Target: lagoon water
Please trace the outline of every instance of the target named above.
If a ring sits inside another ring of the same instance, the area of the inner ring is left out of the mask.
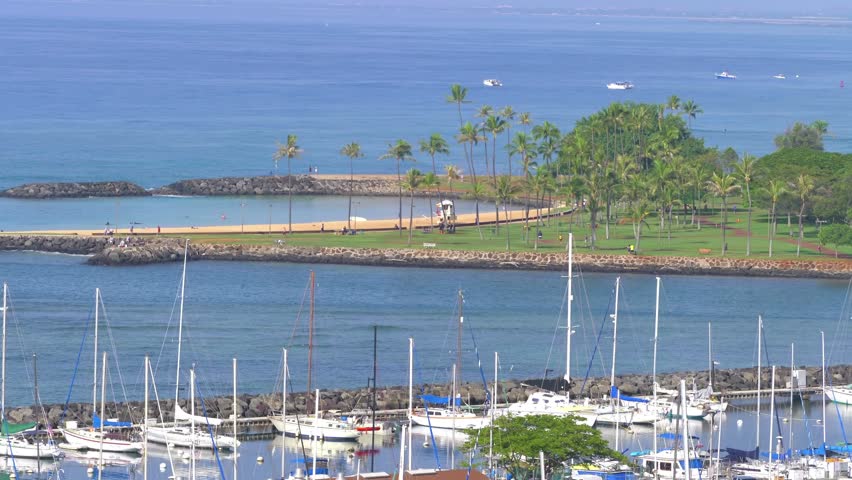
[[[696,101],[705,111],[694,123],[694,130],[710,144],[760,154],[773,150],[772,137],[794,121],[824,119],[830,123],[829,150],[849,151],[852,146],[852,121],[846,113],[851,90],[838,88],[842,80],[850,81],[848,46],[852,38],[849,26],[789,25],[749,22],[731,23],[699,20],[573,16],[512,9],[447,10],[337,7],[331,8],[292,7],[287,15],[256,21],[0,17],[0,63],[5,67],[0,89],[0,172],[0,188],[33,181],[73,181],[127,179],[151,188],[183,178],[270,173],[275,140],[295,132],[305,153],[292,167],[301,174],[314,164],[324,173],[348,171],[348,162],[337,153],[344,143],[361,141],[367,157],[358,162],[357,172],[393,172],[393,162],[376,160],[390,142],[404,137],[413,143],[435,131],[450,137],[459,124],[455,106],[444,101],[449,85],[458,82],[470,88],[466,117],[480,104],[513,105],[517,111],[531,111],[535,121],[550,120],[566,130],[578,119],[618,100],[662,102],[671,94]],[[625,92],[606,91],[604,84],[619,80],[633,80],[637,89]],[[726,68],[740,76],[737,81],[717,81],[713,74]],[[482,78],[501,78],[504,88],[484,88]],[[456,146],[452,158],[438,161],[465,164]],[[431,160],[418,154],[420,169],[431,169]],[[780,72],[788,74],[786,82],[770,78]]]

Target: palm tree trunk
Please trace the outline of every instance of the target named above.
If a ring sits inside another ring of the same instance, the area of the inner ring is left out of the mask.
[[[606,240],[610,240],[610,221],[609,223],[611,211],[611,194],[608,192],[605,210],[606,215],[605,224],[605,236]]]
[[[400,167],[400,159],[397,159],[397,165],[398,187],[398,197],[399,201],[398,220],[399,223],[397,225],[399,231],[399,235],[401,238],[402,234],[401,228],[402,222],[402,205],[401,201],[402,197],[402,187]]]
[[[349,191],[348,206],[347,225],[347,229],[351,231],[352,206],[352,196],[354,177],[354,171],[353,160],[354,159],[350,158],[350,174]]]
[[[798,217],[799,219],[798,224],[798,228],[797,249],[796,256],[799,257],[800,255],[800,250],[801,242],[803,238],[803,215],[805,206],[805,202],[802,202],[800,210]]]
[[[408,231],[408,246],[411,246],[413,231],[413,218],[414,198],[413,194],[414,190],[412,187],[410,195],[410,211]]]
[[[770,212],[769,231],[769,253],[768,255],[771,259],[772,255],[773,239],[774,235],[775,225],[776,220],[775,217],[775,204],[773,201],[772,207]]]
[[[725,256],[727,252],[726,234],[725,223],[726,225],[726,212],[727,214],[726,205],[726,197],[722,196],[722,214],[721,223],[720,227],[722,231],[722,256]]]
[[[433,174],[437,176],[437,172],[435,159],[435,155],[433,154],[432,153],[431,157],[433,165]]]
[[[292,231],[292,185],[291,180],[292,182],[291,167],[291,160],[288,156],[288,233]]]
[[[507,242],[506,247],[508,252],[511,249],[510,244],[510,219],[511,221],[509,210],[507,207],[506,203],[503,204],[504,208],[504,214],[506,221],[506,228]]]
[[[476,215],[475,220],[477,229],[479,234],[480,240],[484,240],[480,225],[479,204],[479,200],[478,195],[475,201],[475,205]]]

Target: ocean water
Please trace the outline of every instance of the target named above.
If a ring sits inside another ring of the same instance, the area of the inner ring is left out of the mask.
[[[696,101],[705,111],[694,123],[695,133],[711,144],[761,155],[773,150],[772,137],[794,121],[821,119],[830,122],[829,149],[848,152],[852,146],[852,121],[847,114],[850,90],[838,88],[852,67],[846,46],[852,41],[850,27],[711,22],[699,20],[570,16],[487,9],[462,12],[383,9],[307,9],[266,21],[137,20],[70,18],[19,18],[0,15],[0,64],[5,65],[0,85],[0,188],[33,181],[72,181],[126,179],[151,187],[190,177],[268,174],[276,140],[297,133],[305,154],[293,164],[297,173],[317,164],[321,173],[346,171],[349,163],[337,153],[345,142],[362,142],[366,157],[358,162],[358,172],[392,172],[394,162],[377,160],[390,142],[403,137],[413,143],[435,131],[451,137],[458,125],[457,109],[444,101],[451,83],[461,83],[470,89],[464,115],[470,118],[479,104],[512,105],[518,111],[531,111],[535,121],[550,120],[564,129],[613,101],[663,102],[671,94]],[[607,82],[626,79],[636,83],[636,90],[614,93],[603,88]],[[736,82],[715,81],[713,73],[727,68],[740,76]],[[438,161],[464,164],[460,149],[454,145],[452,156]],[[482,78],[501,78],[504,88],[484,88]],[[432,168],[430,159],[418,154],[420,169]],[[779,71],[788,74],[786,82],[770,78]]]

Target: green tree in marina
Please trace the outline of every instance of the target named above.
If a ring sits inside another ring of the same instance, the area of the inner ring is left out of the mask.
[[[747,154],[743,156],[741,163],[735,165],[735,174],[741,185],[745,185],[746,197],[748,205],[747,220],[746,257],[751,255],[751,239],[752,235],[751,231],[752,213],[752,199],[750,187],[754,177],[754,168],[756,157]]]
[[[798,215],[798,225],[797,248],[796,256],[799,257],[801,244],[803,237],[803,218],[805,213],[806,203],[814,189],[814,180],[808,175],[800,174],[791,185],[791,189],[798,199],[800,203],[800,207]]]
[[[704,111],[692,100],[688,100],[683,104],[681,108],[681,112],[686,116],[687,121],[687,125],[691,130],[691,120],[694,120],[700,114]]]
[[[608,443],[602,436],[600,431],[578,422],[575,416],[534,415],[524,416],[509,416],[497,417],[491,427],[467,431],[468,439],[462,448],[465,452],[473,452],[480,447],[479,439],[487,437],[491,428],[493,433],[493,455],[496,463],[519,480],[535,479],[539,468],[539,452],[544,452],[545,477],[550,478],[565,465],[576,463],[589,458],[622,458],[619,453],[609,448]]]
[[[771,258],[773,254],[773,239],[776,234],[777,222],[777,205],[782,195],[788,192],[787,191],[783,183],[775,180],[770,180],[765,190],[770,200],[771,205],[770,209],[769,234],[769,251],[768,256]]]
[[[520,156],[522,164],[522,170],[525,182],[526,197],[525,206],[525,220],[524,235],[525,241],[528,241],[529,217],[529,210],[530,206],[529,201],[531,184],[528,180],[532,177],[533,171],[537,165],[534,161],[537,154],[537,147],[531,136],[523,132],[517,132],[510,147],[511,153]]]
[[[470,122],[465,122],[459,130],[459,134],[456,136],[458,143],[465,145],[469,145],[469,150],[470,154],[468,158],[468,166],[474,183],[477,182],[477,178],[473,153],[476,145],[481,141],[485,140],[484,136],[480,135],[479,129]]]
[[[297,136],[289,134],[285,143],[277,143],[277,149],[273,157],[275,164],[276,176],[278,171],[278,163],[281,159],[286,158],[287,162],[288,192],[288,233],[292,233],[292,185],[291,160],[298,157],[303,151],[297,144]]]
[[[809,125],[797,121],[793,126],[788,128],[783,134],[778,135],[775,139],[775,144],[778,149],[799,148],[805,148],[815,150],[823,150],[823,138],[827,131],[828,126],[827,122],[821,121],[817,121]]]
[[[514,121],[517,114],[514,110],[512,106],[506,106],[500,110],[499,115],[505,119],[506,123],[505,129],[506,133],[507,169],[508,167],[506,174],[510,176],[513,175],[512,168],[512,155],[510,147],[511,139],[511,122]]]
[[[402,236],[402,195],[403,183],[401,175],[401,163],[405,161],[415,161],[412,151],[411,145],[403,139],[399,139],[395,144],[389,144],[387,152],[378,158],[381,160],[386,159],[392,159],[396,160],[396,166],[399,188],[399,205],[398,216],[399,222],[397,225],[399,229],[399,235]]]
[[[435,160],[436,155],[449,155],[450,152],[448,143],[440,133],[434,133],[426,140],[421,140],[419,145],[420,151],[427,154],[431,157],[433,168],[433,173],[437,175],[436,161]]]
[[[471,102],[467,98],[468,89],[458,84],[453,84],[450,88],[450,94],[446,98],[446,103],[452,103],[457,104],[460,126],[464,124],[461,108],[462,104],[469,103]]]
[[[532,116],[530,112],[524,112],[519,115],[518,119],[518,123],[523,126],[524,126],[524,131],[527,132],[527,130],[528,126],[532,124]]]
[[[509,225],[511,220],[509,212],[509,207],[512,201],[517,196],[518,190],[514,184],[510,175],[503,175],[497,178],[497,187],[495,190],[495,195],[498,201],[503,205],[505,222],[506,238],[507,241],[506,246],[507,251],[511,249],[510,231],[511,229]]]
[[[670,110],[674,114],[678,114],[681,110],[681,99],[676,95],[671,95],[667,101],[664,108]]]
[[[347,228],[351,230],[352,214],[352,202],[354,178],[354,160],[360,158],[364,157],[360,144],[353,142],[342,147],[340,153],[349,158],[350,168],[350,177],[348,197],[348,205]]]
[[[413,226],[414,192],[420,187],[422,178],[420,170],[415,169],[409,169],[407,172],[401,185],[410,195],[410,210],[408,228],[408,238],[407,245],[411,247],[414,224]]]
[[[429,172],[423,176],[421,181],[421,185],[429,191],[429,201],[430,223],[430,227],[434,226],[433,211],[435,206],[432,194],[433,190],[437,193],[437,189],[440,184],[440,181],[437,175],[431,172]]]
[[[838,258],[838,247],[845,245],[852,245],[852,227],[844,224],[833,224],[824,226],[819,230],[818,238],[821,245],[833,245],[835,252],[835,258]]]
[[[630,220],[633,227],[634,245],[636,252],[640,252],[640,245],[642,234],[642,229],[643,225],[649,227],[647,220],[652,211],[652,206],[645,200],[643,199],[628,208],[627,216]]]
[[[722,256],[725,256],[727,252],[726,233],[727,213],[727,198],[733,193],[740,190],[740,186],[736,184],[736,179],[733,175],[713,173],[711,179],[707,181],[707,186],[710,193],[722,199],[722,212],[720,227],[722,235]]]
[[[508,123],[499,116],[490,115],[485,120],[483,127],[483,129],[492,135],[492,179],[494,184],[496,184],[496,142],[499,135],[509,127]]]
[[[479,203],[487,194],[486,186],[481,182],[473,182],[470,187],[470,189],[467,193],[466,197],[473,199],[475,202],[475,224],[481,241],[484,238],[480,225]]]

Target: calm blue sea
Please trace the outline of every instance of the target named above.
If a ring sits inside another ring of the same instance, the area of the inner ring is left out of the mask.
[[[305,152],[294,168],[299,173],[316,164],[321,173],[346,171],[347,163],[337,153],[344,143],[359,141],[367,155],[356,168],[362,172],[391,172],[393,163],[376,160],[389,142],[401,137],[414,142],[436,131],[450,137],[458,125],[456,108],[444,101],[450,83],[461,83],[470,89],[464,116],[471,117],[479,104],[512,105],[518,111],[530,111],[536,121],[549,120],[568,130],[576,120],[618,100],[662,102],[671,94],[696,101],[705,111],[694,123],[695,133],[712,144],[758,154],[770,152],[774,135],[796,120],[824,119],[830,123],[829,150],[852,151],[852,121],[847,114],[852,90],[839,88],[840,80],[852,81],[852,64],[847,47],[852,39],[850,28],[662,19],[568,16],[480,10],[453,13],[368,9],[327,9],[300,9],[295,15],[249,23],[178,20],[112,20],[0,17],[0,64],[4,65],[0,86],[0,188],[31,181],[126,179],[150,187],[189,177],[270,173],[275,141],[295,132]],[[626,79],[636,83],[635,91],[612,92],[603,88],[607,82]],[[740,76],[736,82],[715,81],[713,73],[727,68]],[[501,89],[482,87],[482,78],[500,78],[506,86]],[[465,163],[456,147],[451,158],[439,162]],[[770,78],[776,73],[788,74],[786,82]]]

